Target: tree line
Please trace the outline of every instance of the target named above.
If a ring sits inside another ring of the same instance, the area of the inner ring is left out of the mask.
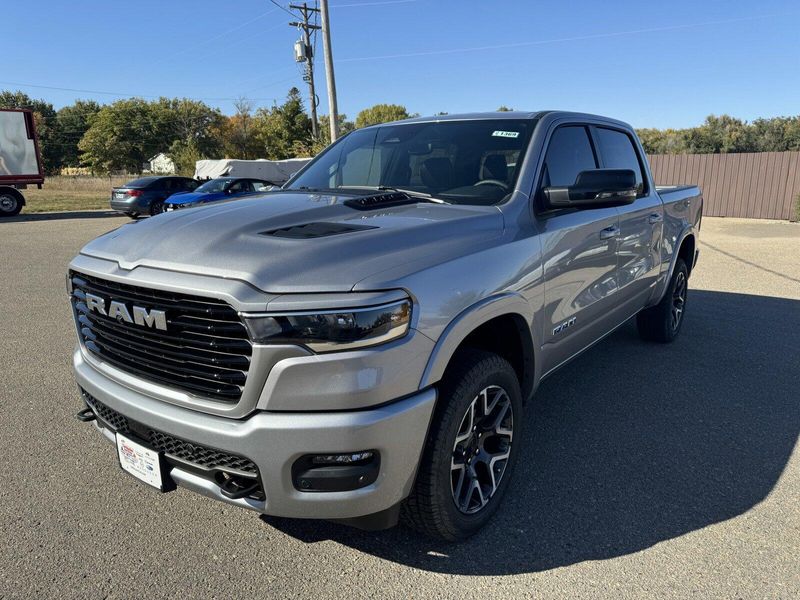
[[[66,167],[86,167],[96,174],[124,171],[130,173],[141,173],[144,163],[159,152],[164,152],[173,159],[179,172],[192,175],[196,160],[205,158],[280,159],[314,155],[330,143],[329,124],[325,115],[320,120],[320,135],[314,140],[310,120],[298,90],[291,87],[284,102],[268,108],[255,108],[252,102],[243,98],[235,102],[235,114],[228,116],[200,101],[183,98],[161,98],[150,101],[139,98],[123,99],[104,105],[91,100],[78,100],[57,110],[47,100],[35,99],[20,91],[0,91],[0,108],[28,108],[33,110],[45,172],[55,175]],[[410,117],[404,106],[383,104],[362,110],[353,122],[340,114],[339,130],[343,133],[371,124]]]
[[[257,108],[245,98],[236,101],[234,115],[227,115],[201,101],[183,98],[161,98],[150,101],[139,98],[122,99],[103,105],[91,100],[78,100],[57,110],[46,100],[33,98],[20,91],[0,91],[0,108],[31,108],[34,112],[45,171],[49,174],[56,174],[66,167],[86,167],[96,174],[118,172],[139,173],[148,159],[162,151],[172,158],[179,172],[191,175],[196,161],[203,158],[282,159],[316,154],[330,143],[328,116],[320,117],[320,135],[314,139],[310,121],[298,88],[289,89],[285,102],[266,108]],[[759,119],[748,122],[726,115],[711,115],[699,127],[661,130],[650,128],[637,130],[646,152],[653,154],[753,152],[800,150],[800,116]],[[340,114],[339,130],[343,133],[365,126],[414,116],[401,104],[379,104],[359,112],[354,121]],[[498,111],[512,110],[502,105]]]

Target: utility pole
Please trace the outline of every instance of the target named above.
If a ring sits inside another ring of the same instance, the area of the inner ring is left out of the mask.
[[[322,30],[324,54],[328,92],[330,120],[330,130],[331,142],[337,141],[338,135],[338,117],[337,98],[331,45],[330,24],[327,0],[319,0],[320,4],[320,11]]]
[[[311,8],[310,9],[305,2],[301,5],[288,5],[293,9],[299,10],[303,16],[303,22],[292,22],[288,25],[295,27],[302,28],[303,32],[303,41],[298,41],[295,45],[295,58],[296,62],[305,62],[306,66],[304,78],[309,87],[312,128],[312,135],[315,140],[319,138],[319,130],[317,114],[317,99],[315,91],[313,68],[313,49],[310,42],[310,31],[320,29],[320,26],[314,25],[309,23],[309,15],[315,12],[319,12],[319,9]]]

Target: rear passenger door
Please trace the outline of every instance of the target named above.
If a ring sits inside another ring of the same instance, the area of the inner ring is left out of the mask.
[[[645,175],[644,161],[630,133],[622,129],[602,126],[597,126],[592,129],[602,168],[630,169],[635,172],[639,189],[637,199],[631,204],[618,207],[620,218],[620,232],[618,248],[620,303],[626,305],[628,314],[633,314],[647,302],[658,277],[660,266],[660,249],[663,214],[662,203],[655,190],[651,189]]]
[[[580,124],[559,125],[553,132],[546,147],[544,163],[535,194],[535,209],[537,226],[542,243],[545,305],[543,323],[542,372],[556,367],[612,328],[612,310],[617,290],[617,235],[619,231],[619,216],[616,208],[577,208],[549,210],[544,206],[542,190],[548,186],[572,186],[580,172],[598,168],[599,164],[588,126]]]

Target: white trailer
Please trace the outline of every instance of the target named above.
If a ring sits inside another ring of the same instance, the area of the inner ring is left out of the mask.
[[[25,204],[25,199],[20,191],[30,185],[37,185],[40,189],[44,180],[44,175],[32,111],[24,109],[0,109],[0,217],[17,215]]]
[[[211,159],[197,160],[194,178],[201,181],[225,176],[236,177],[246,177],[266,180],[282,186],[295,173],[307,164],[312,158],[295,158],[275,161],[263,159],[253,160],[225,159],[215,160]]]

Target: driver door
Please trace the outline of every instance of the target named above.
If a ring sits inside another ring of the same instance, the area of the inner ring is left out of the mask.
[[[542,366],[544,374],[567,360],[612,328],[613,307],[618,289],[617,241],[620,231],[620,220],[617,208],[578,208],[547,210],[541,201],[544,187],[573,185],[580,172],[598,168],[599,162],[587,126],[570,124],[559,126],[552,134],[546,150],[542,176],[536,195],[537,206],[536,219],[542,242],[544,290]]]

